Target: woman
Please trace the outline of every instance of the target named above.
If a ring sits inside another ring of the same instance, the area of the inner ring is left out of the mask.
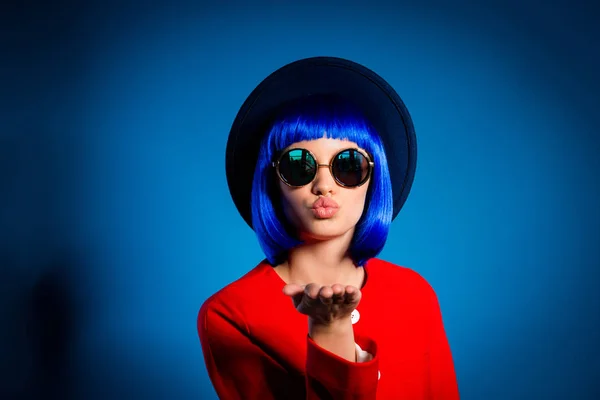
[[[416,151],[414,132],[409,114],[395,91],[378,75],[357,63],[337,58],[316,57],[291,63],[270,75],[249,96],[235,119],[227,146],[227,174],[231,194],[241,214],[256,233],[266,258],[241,278],[214,294],[203,304],[198,317],[198,331],[209,375],[220,399],[455,399],[459,397],[453,363],[436,295],[428,283],[416,273],[376,258],[385,244],[389,226],[406,200],[414,175]]]

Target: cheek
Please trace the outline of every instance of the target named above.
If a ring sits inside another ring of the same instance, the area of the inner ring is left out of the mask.
[[[350,215],[348,216],[352,219],[353,223],[358,223],[365,209],[366,198],[367,190],[357,189],[361,192],[354,193],[351,200],[349,202],[351,205],[348,210]]]
[[[302,203],[301,198],[296,191],[292,192],[291,193],[287,187],[285,188],[281,188],[281,205],[285,216],[289,222],[295,226],[298,226],[299,222],[299,214],[302,208]]]

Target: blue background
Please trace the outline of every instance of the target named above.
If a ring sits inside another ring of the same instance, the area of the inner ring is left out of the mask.
[[[393,225],[382,258],[417,270],[438,292],[463,399],[600,399],[600,298],[599,121],[600,57],[598,12],[594,4],[577,1],[554,3],[510,0],[480,3],[426,1],[421,3],[273,1],[119,5],[70,2],[3,6],[0,112],[0,330],[0,398],[31,398],[41,391],[46,398],[104,398],[216,399],[207,375],[196,330],[197,309],[209,295],[245,273],[263,258],[255,238],[235,209],[226,185],[224,154],[228,130],[243,100],[265,76],[285,64],[304,57],[327,55],[352,59],[376,71],[397,90],[415,119],[419,156],[415,182],[407,203]]]

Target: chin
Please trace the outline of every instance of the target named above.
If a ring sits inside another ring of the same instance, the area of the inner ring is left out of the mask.
[[[339,221],[335,221],[332,219],[314,219],[304,224],[301,236],[302,240],[314,240],[323,241],[339,237],[349,233],[352,234],[354,225],[341,224]]]

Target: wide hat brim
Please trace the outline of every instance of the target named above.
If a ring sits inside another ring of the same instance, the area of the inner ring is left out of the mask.
[[[382,78],[370,69],[349,60],[332,57],[314,57],[293,62],[280,68],[268,76],[253,90],[241,107],[232,125],[226,148],[226,175],[231,196],[239,212],[252,229],[251,196],[252,184],[261,142],[276,114],[282,105],[310,95],[326,95],[333,94],[346,99],[361,110],[382,139],[388,163],[393,193],[393,219],[398,215],[408,196],[413,182],[416,166],[416,140],[412,120],[406,107],[396,91]]]

